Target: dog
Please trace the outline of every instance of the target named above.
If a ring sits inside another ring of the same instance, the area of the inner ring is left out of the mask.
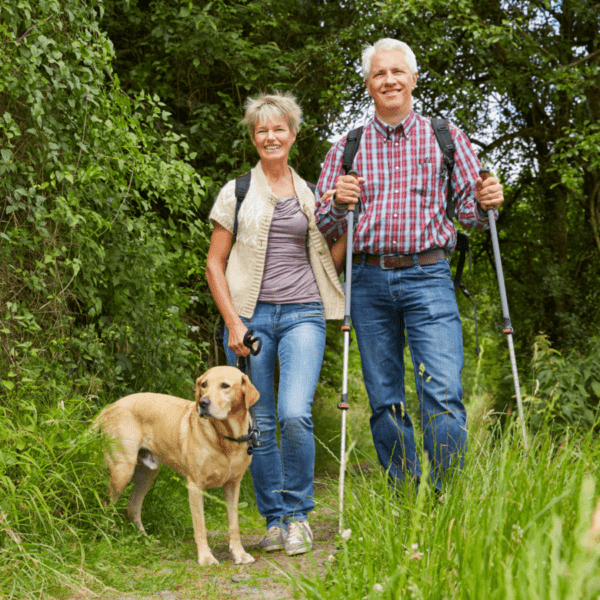
[[[127,515],[141,532],[145,532],[141,517],[142,503],[156,476],[161,463],[186,477],[195,539],[198,551],[198,563],[203,566],[218,564],[208,545],[203,506],[203,490],[223,486],[229,529],[229,549],[236,564],[254,563],[254,558],[244,550],[240,537],[237,508],[241,480],[252,459],[246,443],[251,422],[249,408],[259,399],[259,393],[246,375],[234,367],[213,367],[196,380],[195,402],[167,395],[152,393],[139,393],[127,396],[108,406],[97,416],[96,424],[111,442],[104,456],[110,473],[110,500],[114,503],[133,477],[134,486],[127,505]]]

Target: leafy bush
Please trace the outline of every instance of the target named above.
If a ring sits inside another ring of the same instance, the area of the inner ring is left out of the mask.
[[[562,433],[572,427],[587,430],[598,426],[600,399],[600,338],[596,337],[591,338],[584,352],[572,350],[564,355],[551,347],[547,336],[543,335],[538,336],[534,345],[532,364],[534,387],[532,394],[524,398],[531,403],[531,422],[535,430],[546,426],[553,431]]]
[[[6,197],[0,217],[0,374],[6,389],[22,379],[44,379],[50,371],[60,371],[97,393],[101,390],[121,394],[141,387],[181,394],[189,388],[192,372],[202,361],[188,332],[193,285],[202,269],[208,241],[206,225],[197,218],[205,183],[188,163],[193,157],[183,136],[173,133],[167,112],[157,96],[123,94],[110,65],[115,53],[111,42],[98,26],[103,4],[78,0],[0,2],[0,174]]]

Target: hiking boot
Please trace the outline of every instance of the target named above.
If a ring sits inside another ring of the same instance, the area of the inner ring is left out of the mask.
[[[270,552],[284,549],[284,546],[286,538],[286,532],[281,528],[275,525],[269,528],[265,534],[261,538],[259,542],[259,547],[266,552]]]
[[[307,520],[300,522],[293,522],[289,523],[288,528],[287,538],[285,542],[285,550],[288,556],[291,556],[306,553],[312,548],[313,535]]]

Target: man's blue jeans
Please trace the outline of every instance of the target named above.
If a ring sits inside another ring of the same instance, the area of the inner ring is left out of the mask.
[[[429,457],[432,481],[440,490],[443,476],[451,466],[463,465],[467,444],[466,412],[462,400],[461,372],[463,364],[462,329],[449,264],[443,259],[432,265],[419,266],[414,254],[414,265],[407,268],[385,270],[378,266],[354,263],[352,270],[351,315],[360,351],[364,379],[372,412],[370,421],[373,439],[379,460],[392,479],[403,481],[408,473],[420,481],[421,472],[412,422],[406,409],[404,377],[405,371],[404,359],[405,329],[413,363],[420,410],[420,425],[423,431],[424,447]]]
[[[286,520],[305,521],[309,511],[314,510],[314,473],[315,447],[311,409],[324,354],[326,327],[322,303],[288,304],[278,305],[258,302],[252,319],[241,318],[245,325],[254,330],[254,336],[262,338],[262,348],[258,355],[251,357],[252,380],[260,394],[255,410],[260,436],[260,447],[255,449],[250,467],[258,510],[266,520],[267,529],[274,525],[286,527]],[[228,347],[228,332],[225,331],[224,344],[229,365],[236,365],[237,357]],[[274,376],[277,357],[280,369],[277,403],[274,391]],[[276,438],[277,418],[280,425],[280,450]]]

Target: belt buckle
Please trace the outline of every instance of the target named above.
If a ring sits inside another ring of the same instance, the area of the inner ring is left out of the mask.
[[[388,257],[397,257],[401,255],[393,254],[387,254],[385,255],[380,255],[379,260],[380,265],[379,265],[382,270],[392,270],[396,267],[386,267],[384,263],[385,263],[385,258]]]

